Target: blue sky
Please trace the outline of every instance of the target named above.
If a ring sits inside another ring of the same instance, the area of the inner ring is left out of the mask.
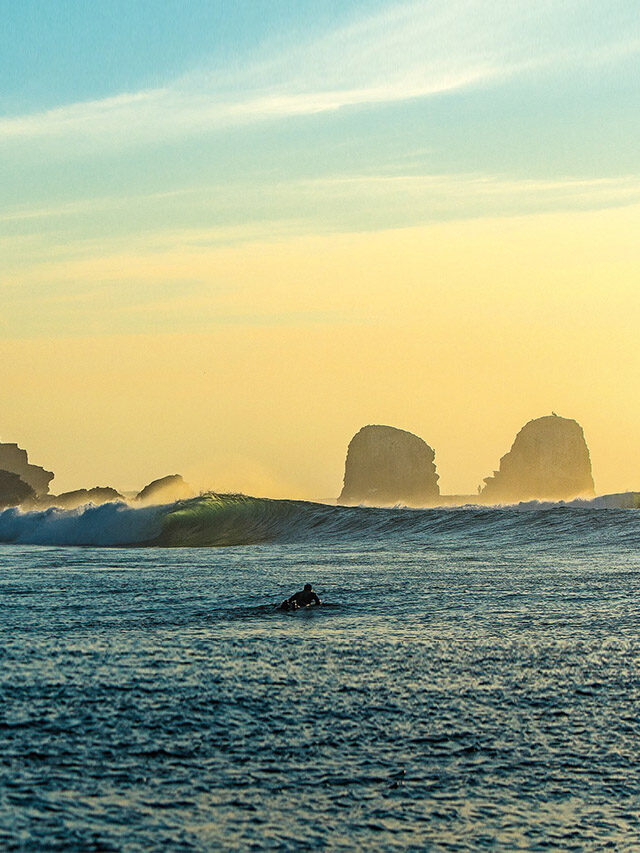
[[[492,171],[524,176],[617,175],[636,169],[639,93],[640,12],[634,0],[613,0],[604,6],[599,0],[427,0],[407,3],[252,0],[248,2],[128,2],[113,0],[97,4],[3,0],[0,54],[0,144],[15,162],[37,167],[36,149],[58,163],[76,159],[80,164],[114,156],[125,149],[131,159],[142,146],[161,159],[158,149],[182,149],[197,171],[213,152],[219,173],[252,172],[310,176],[356,169],[442,172]]]
[[[319,3],[308,0],[238,0],[191,0],[187,3],[171,0],[113,0],[92,4],[74,0],[22,0],[18,3],[3,0],[1,4],[3,26],[0,38],[0,73],[3,80],[2,105],[7,112],[42,109],[75,101],[99,98],[130,89],[148,88],[172,82],[179,75],[203,68],[214,68],[245,61],[266,48],[267,43],[277,46],[282,38],[290,43],[313,32],[328,29],[358,13],[358,9],[373,10],[378,5],[329,0]]]
[[[632,204],[640,199],[640,13],[634,0],[537,0],[454,0],[327,2],[260,0],[245,2],[118,0],[94,4],[66,0],[2,2],[0,58],[0,149],[3,191],[0,201],[0,244],[4,258],[1,273],[13,281],[46,260],[119,252],[124,245],[146,251],[169,242],[178,246],[275,238],[288,235],[373,231],[460,219],[607,208]]]

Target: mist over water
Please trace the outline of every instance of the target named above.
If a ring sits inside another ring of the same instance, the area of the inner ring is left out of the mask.
[[[210,497],[150,510],[109,507],[48,517],[49,536],[66,517],[88,531],[101,512],[119,523],[140,512],[145,524],[119,527],[137,535],[217,541],[253,537],[259,544],[236,547],[89,547],[0,545],[2,723],[0,727],[0,844],[7,849],[242,848],[478,849],[633,847],[639,832],[640,617],[640,512],[580,507],[382,510]],[[309,581],[331,607],[291,615],[276,611],[273,605]],[[18,515],[0,514],[2,537],[16,532]]]

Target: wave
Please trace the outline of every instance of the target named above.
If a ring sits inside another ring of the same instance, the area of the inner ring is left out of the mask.
[[[157,539],[162,530],[162,518],[167,510],[167,506],[132,507],[123,502],[114,502],[97,506],[89,505],[69,510],[52,507],[45,510],[24,512],[15,507],[0,512],[0,543],[71,546],[122,546],[147,544]]]
[[[409,545],[502,538],[506,541],[543,542],[549,538],[577,537],[582,541],[616,542],[627,541],[640,542],[640,513],[621,508],[639,504],[625,495],[555,504],[530,502],[508,507],[446,507],[426,509],[403,508],[346,507],[292,500],[277,500],[239,495],[209,493],[196,498],[160,506],[136,507],[120,502],[68,510],[53,508],[41,511],[22,512],[14,508],[0,512],[0,543],[77,546],[139,546],[192,547],[250,545],[270,542],[336,544],[404,543]]]
[[[243,495],[219,495],[214,493],[180,503],[164,516],[158,544],[169,546],[211,546],[256,544],[268,542],[366,543],[396,540],[414,544],[446,539],[491,538],[502,535],[524,541],[539,541],[548,535],[619,540],[622,535],[640,541],[640,513],[586,501],[551,504],[532,501],[508,507],[487,507],[475,506],[420,509],[403,507],[389,508],[335,506],[302,501],[254,498]]]

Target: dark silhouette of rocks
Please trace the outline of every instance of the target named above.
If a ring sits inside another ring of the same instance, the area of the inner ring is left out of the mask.
[[[485,486],[479,495],[483,503],[508,503],[531,499],[548,500],[568,500],[578,497],[592,497],[595,493],[589,452],[582,428],[576,421],[552,414],[528,422],[518,433],[510,451],[500,459],[499,470],[490,477],[485,478]]]
[[[34,489],[27,483],[22,480],[19,475],[13,472],[4,470],[0,470],[0,509],[17,506],[27,501],[33,500],[36,496]]]
[[[27,452],[13,443],[0,443],[0,469],[17,475],[21,480],[32,488],[36,496],[46,495],[49,491],[49,484],[54,476],[53,472],[48,471],[39,466],[29,464]]]
[[[378,506],[401,504],[423,506],[438,503],[439,497],[438,476],[434,462],[435,452],[421,438],[407,431],[384,425],[369,425],[362,428],[352,439],[348,447],[345,467],[344,484],[338,503],[345,505],[369,504]]]
[[[139,492],[135,498],[136,501],[147,503],[167,503],[172,501],[185,499],[194,496],[193,490],[183,479],[181,475],[177,474],[164,477],[153,481],[147,485]]]
[[[39,501],[39,505],[54,506],[66,509],[73,509],[84,505],[91,504],[97,505],[120,500],[125,500],[124,496],[114,489],[110,487],[95,487],[90,489],[80,489],[56,495],[47,496]]]

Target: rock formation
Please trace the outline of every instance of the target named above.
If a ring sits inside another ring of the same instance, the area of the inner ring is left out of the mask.
[[[500,459],[499,470],[490,477],[485,478],[485,485],[480,496],[484,503],[508,503],[531,499],[548,500],[568,500],[577,497],[591,497],[595,493],[589,452],[581,426],[576,421],[553,414],[527,422],[517,435],[510,451]]]
[[[151,482],[141,490],[135,498],[136,501],[159,504],[188,498],[194,496],[193,490],[183,479],[181,475],[176,474],[164,477]]]
[[[12,443],[0,443],[0,469],[17,475],[25,483],[31,487],[37,496],[46,495],[49,490],[49,484],[54,476],[53,472],[48,471],[39,466],[29,464],[27,452]]]
[[[640,492],[626,492],[622,493],[609,494],[596,497],[590,505],[600,508],[617,509],[640,509]]]
[[[39,501],[39,503],[66,509],[71,509],[91,503],[97,505],[125,499],[116,489],[108,487],[95,487],[90,489],[80,489],[56,495],[49,495]]]
[[[17,506],[26,501],[34,499],[36,495],[34,489],[28,484],[23,481],[16,473],[4,470],[0,470],[0,510],[9,507]]]
[[[362,503],[382,506],[400,504],[423,506],[437,503],[439,496],[438,477],[434,463],[435,453],[421,438],[407,431],[384,425],[369,425],[362,428],[352,439],[348,448],[345,467],[344,484],[338,503],[346,505],[356,505]]]

